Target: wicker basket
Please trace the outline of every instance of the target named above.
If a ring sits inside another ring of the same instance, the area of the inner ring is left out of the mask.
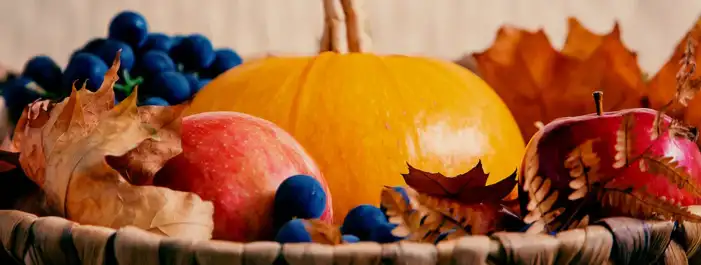
[[[80,225],[58,217],[40,217],[20,211],[0,211],[0,239],[6,252],[0,255],[0,264],[42,264],[65,265],[81,264],[92,265],[110,264],[131,265],[182,264],[215,265],[254,264],[258,265],[275,264],[307,265],[320,264],[414,264],[418,265],[443,264],[544,264],[701,264],[701,259],[695,255],[701,244],[701,226],[697,224],[676,225],[672,222],[649,222],[628,218],[609,218],[587,228],[566,231],[553,236],[538,234],[510,233],[497,233],[490,236],[469,236],[435,245],[403,242],[383,245],[370,242],[332,246],[316,244],[280,244],[273,242],[238,243],[219,241],[191,241],[159,236],[136,228],[128,227],[117,230],[101,227]]]

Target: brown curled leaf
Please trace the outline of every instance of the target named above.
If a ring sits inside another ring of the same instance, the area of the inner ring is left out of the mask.
[[[100,89],[93,93],[86,89],[73,90],[71,96],[56,104],[35,103],[26,109],[16,129],[16,144],[20,152],[19,161],[27,176],[45,192],[48,207],[59,214],[78,223],[116,228],[134,226],[156,233],[169,236],[198,239],[211,239],[213,204],[203,201],[198,195],[152,186],[135,186],[128,182],[118,169],[113,168],[107,161],[107,157],[122,158],[129,154],[139,154],[144,152],[156,155],[163,146],[155,147],[147,142],[158,140],[160,130],[180,123],[183,106],[166,107],[161,109],[136,107],[137,90],[115,107],[113,87],[118,78],[119,58],[118,54]],[[151,156],[146,160],[126,160],[130,168],[125,172],[136,172],[133,177],[145,177],[138,174],[146,174],[161,167],[166,161],[179,152],[179,139],[162,142],[177,151]],[[28,109],[39,113],[28,116]],[[139,163],[152,163],[147,166]]]

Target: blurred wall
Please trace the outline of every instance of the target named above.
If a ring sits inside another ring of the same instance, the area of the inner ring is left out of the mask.
[[[662,1],[658,0],[530,0],[524,1],[502,0],[366,0],[363,5],[368,33],[372,39],[372,51],[380,53],[417,54],[452,59],[456,59],[467,53],[482,50],[489,46],[497,29],[506,23],[531,29],[543,27],[556,47],[563,45],[566,32],[566,18],[571,15],[577,18],[587,27],[596,32],[604,33],[610,30],[615,20],[619,20],[625,44],[639,53],[639,61],[646,72],[653,73],[668,59],[673,47],[701,14],[701,1],[695,0]],[[48,54],[64,65],[71,52],[93,37],[105,35],[108,22],[115,13],[125,9],[131,9],[143,13],[149,21],[152,30],[174,34],[200,32],[210,37],[216,46],[230,46],[247,58],[268,54],[312,54],[317,51],[323,28],[322,0],[54,0],[0,0],[0,64],[17,69],[31,56],[42,53]]]

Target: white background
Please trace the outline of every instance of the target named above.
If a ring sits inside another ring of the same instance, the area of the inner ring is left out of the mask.
[[[639,59],[644,71],[654,73],[668,58],[674,46],[701,13],[701,0],[676,0],[672,1],[650,0],[372,0],[365,0],[363,11],[367,16],[367,27],[372,40],[372,51],[379,53],[419,54],[450,59],[456,59],[467,53],[478,51],[488,47],[500,25],[507,23],[532,29],[543,27],[555,46],[562,46],[566,32],[566,17],[575,16],[589,29],[602,34],[610,30],[615,20],[620,22],[624,42],[639,54]],[[183,33],[200,32],[210,37],[216,46],[230,46],[247,58],[270,54],[312,54],[317,51],[322,32],[323,17],[322,0],[0,0],[0,63],[15,69],[20,68],[29,57],[39,53],[48,54],[64,65],[71,52],[93,37],[105,35],[108,22],[114,14],[127,8],[143,13],[149,21],[152,30],[170,33]]]

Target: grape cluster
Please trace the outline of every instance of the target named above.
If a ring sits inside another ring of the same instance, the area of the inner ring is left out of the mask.
[[[131,11],[123,11],[115,16],[110,22],[107,37],[101,37],[90,40],[82,47],[74,51],[70,57],[68,65],[63,69],[50,57],[42,55],[36,56],[27,61],[21,74],[0,81],[0,87],[13,120],[17,120],[26,105],[40,98],[61,99],[69,95],[74,82],[79,89],[84,84],[87,89],[94,91],[100,86],[107,71],[118,51],[121,50],[119,80],[115,87],[115,103],[129,96],[135,87],[139,86],[139,105],[169,105],[178,104],[189,99],[211,80],[226,71],[240,64],[243,59],[234,51],[227,48],[215,49],[208,38],[199,34],[169,36],[163,33],[149,32],[148,22],[141,14]]]

